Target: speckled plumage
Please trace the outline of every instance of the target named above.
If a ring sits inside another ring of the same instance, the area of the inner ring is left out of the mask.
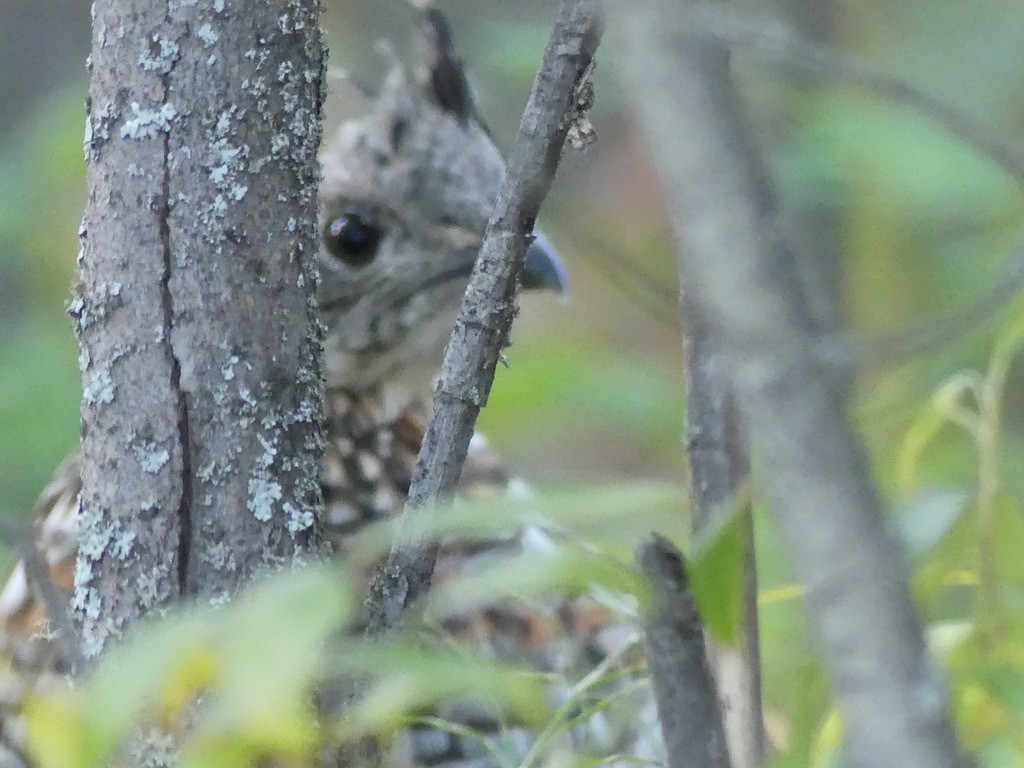
[[[324,154],[320,209],[326,239],[318,255],[321,277],[318,295],[326,336],[326,449],[320,473],[325,502],[322,523],[332,546],[343,556],[348,540],[368,524],[400,512],[426,424],[424,401],[449,333],[504,172],[504,163],[486,128],[478,118],[444,18],[432,10],[424,14],[429,65],[415,77],[396,64],[366,116],[346,124]],[[606,611],[590,599],[552,600],[539,609],[505,603],[450,620],[444,629],[489,656],[518,659],[553,675],[552,697],[591,670],[597,661],[632,641],[632,629],[614,624]],[[26,690],[61,674],[59,646],[42,633],[46,617],[19,564],[0,596],[0,618],[7,658],[15,673],[0,674],[0,744],[21,745],[25,736],[17,709]],[[38,541],[57,587],[71,594],[76,548],[74,528],[79,483],[77,457],[61,466],[38,503]],[[478,741],[431,728],[411,728],[400,737],[391,758],[401,765],[488,768],[499,763]],[[635,710],[636,722],[613,722],[599,713],[565,735],[574,745],[606,754],[635,751],[652,758],[653,704],[644,692]],[[457,706],[440,713],[481,730],[492,748],[514,764],[530,745],[531,734]],[[493,553],[522,547],[525,537],[547,541],[542,530],[530,530],[468,548],[444,548],[437,566],[440,581]],[[504,493],[510,482],[503,464],[481,439],[472,444],[460,488]],[[331,238],[356,223],[367,228],[361,243],[373,243],[373,252],[352,260]],[[0,754],[0,766],[19,764],[15,752]]]

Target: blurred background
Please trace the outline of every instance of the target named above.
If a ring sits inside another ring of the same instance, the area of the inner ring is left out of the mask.
[[[680,436],[684,410],[674,268],[654,165],[631,121],[628,100],[615,81],[613,50],[599,52],[595,122],[600,141],[583,154],[568,154],[542,215],[542,225],[562,252],[571,274],[572,298],[526,297],[506,369],[502,369],[481,426],[521,474],[543,486],[649,478],[680,481],[686,476]],[[962,309],[991,286],[1021,229],[1022,193],[986,159],[935,130],[922,118],[863,91],[815,81],[741,58],[737,63],[754,124],[780,182],[789,211],[803,219],[851,329],[875,333]],[[90,14],[85,0],[4,0],[0,5],[0,398],[0,517],[23,518],[57,462],[76,445],[79,392],[77,350],[63,306],[70,294],[85,187],[82,140]],[[780,16],[811,37],[856,52],[964,110],[986,129],[1015,143],[1024,125],[1023,4],[1004,0],[903,0],[781,0],[749,3],[752,11]],[[917,450],[907,436],[921,433],[933,393],[959,371],[986,368],[1004,312],[992,324],[913,360],[858,370],[853,415],[868,442],[879,482],[897,510],[913,504],[922,492],[954,488],[970,497],[978,470],[974,444],[965,432],[939,421]],[[483,111],[503,148],[509,145],[556,11],[555,0],[440,0],[472,71]],[[826,687],[805,639],[800,601],[771,528],[764,515],[759,518],[768,699],[774,710],[791,713],[781,721],[787,742],[808,758],[823,739]],[[331,67],[373,82],[386,68],[373,45],[386,37],[402,52],[414,31],[415,15],[401,0],[324,0]],[[1020,365],[1011,365],[1002,414],[1002,491],[1017,500],[1024,490],[1022,422],[1024,407]],[[358,102],[342,78],[332,76],[328,112],[331,126]],[[925,608],[931,620],[956,613],[956,594]],[[974,550],[965,543],[956,553],[969,567]]]

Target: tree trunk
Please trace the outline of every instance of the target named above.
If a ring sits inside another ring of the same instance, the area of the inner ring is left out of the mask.
[[[317,546],[318,458],[321,441],[321,378],[313,296],[317,234],[316,204],[323,65],[318,0],[268,0],[239,11],[223,0],[199,3],[146,0],[96,0],[94,12],[86,145],[89,193],[83,225],[77,298],[70,305],[81,346],[83,482],[79,556],[74,603],[88,655],[93,655],[135,619],[184,595],[225,600],[255,571],[288,562]]]
[[[700,35],[699,1],[648,0],[628,6],[613,1],[624,76],[662,173],[670,212],[684,252],[680,267],[685,294],[707,326],[716,354],[761,458],[758,464],[766,496],[788,545],[796,575],[807,588],[809,616],[833,680],[844,721],[845,746],[850,763],[867,768],[958,768],[964,765],[950,719],[943,680],[932,663],[909,590],[904,554],[885,526],[881,498],[872,481],[859,439],[846,418],[837,370],[821,362],[813,316],[790,246],[783,237],[777,193],[740,109],[725,50]],[[783,37],[773,27],[772,40]]]

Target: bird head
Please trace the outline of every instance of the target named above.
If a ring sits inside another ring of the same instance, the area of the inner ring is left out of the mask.
[[[426,66],[412,75],[395,63],[366,115],[343,125],[323,158],[320,204],[321,227],[319,305],[326,328],[325,355],[328,386],[361,389],[402,377],[407,385],[424,391],[429,386],[450,333],[504,175],[505,164],[486,127],[476,113],[463,65],[454,49],[446,19],[434,9],[424,11],[423,34],[428,52]],[[528,250],[522,280],[523,288],[565,289],[564,269],[547,241],[541,235]]]

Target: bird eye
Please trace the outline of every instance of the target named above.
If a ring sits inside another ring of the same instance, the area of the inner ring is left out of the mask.
[[[370,263],[373,259],[382,234],[381,230],[363,211],[353,207],[347,207],[337,216],[327,223],[324,234],[325,244],[329,252],[342,261],[354,267],[360,267]]]

